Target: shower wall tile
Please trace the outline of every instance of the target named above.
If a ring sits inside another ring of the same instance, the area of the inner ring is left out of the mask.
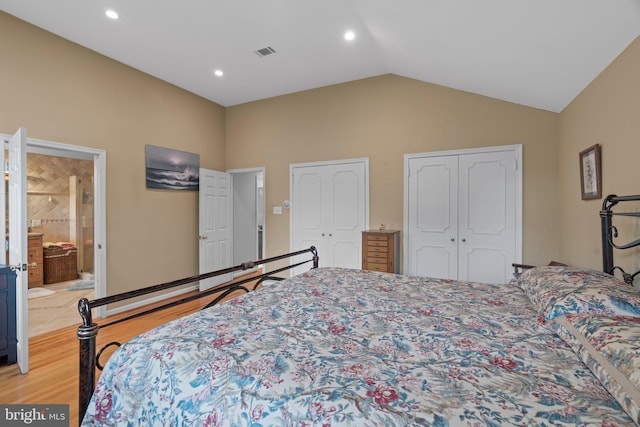
[[[70,241],[70,228],[75,226],[70,215],[70,194],[69,177],[74,175],[90,181],[93,174],[93,162],[89,160],[82,160],[31,153],[27,153],[27,220],[31,231],[44,233],[44,241]],[[33,225],[34,220],[41,222],[39,226]]]

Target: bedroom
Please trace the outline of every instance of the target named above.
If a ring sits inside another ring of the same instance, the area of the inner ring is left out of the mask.
[[[539,264],[554,259],[597,268],[600,261],[597,228],[599,201],[580,201],[577,154],[597,142],[603,146],[603,192],[636,193],[639,124],[635,117],[640,108],[640,41],[636,40],[586,89],[561,113],[544,111],[392,75],[385,75],[226,108],[216,105],[2,13],[0,17],[0,40],[12,40],[11,44],[0,43],[0,57],[14,65],[4,69],[0,87],[7,100],[0,109],[0,131],[10,133],[20,126],[27,126],[30,137],[108,149],[108,290],[113,293],[192,274],[197,268],[197,246],[188,236],[197,235],[197,200],[193,194],[149,194],[144,191],[144,143],[151,143],[200,153],[203,166],[217,170],[263,166],[267,168],[267,207],[278,205],[288,197],[288,163],[369,156],[371,164],[371,224],[385,223],[390,227],[402,228],[402,153],[520,143],[524,146],[524,261]],[[288,248],[288,217],[268,215],[268,254],[284,253]]]
[[[569,251],[568,243],[578,237],[580,249],[597,240],[597,236],[583,236],[577,228],[598,220],[591,214],[598,209],[598,202],[579,200],[577,152],[600,141],[603,146],[604,192],[630,190],[634,168],[629,165],[637,146],[633,141],[635,122],[623,113],[634,110],[636,83],[629,70],[637,65],[637,41],[561,115],[396,76],[385,75],[226,108],[212,103],[2,13],[3,39],[17,42],[2,45],[2,58],[13,58],[15,66],[2,78],[3,93],[18,105],[3,107],[1,128],[6,134],[24,125],[30,137],[107,150],[107,218],[109,262],[107,273],[110,293],[191,274],[197,269],[197,246],[188,236],[197,235],[195,194],[156,194],[144,190],[144,144],[148,143],[200,153],[202,167],[219,170],[265,166],[267,170],[266,207],[276,206],[288,198],[288,163],[362,157],[370,158],[371,180],[370,224],[387,224],[388,228],[402,228],[402,155],[409,153],[521,143],[524,151],[524,193],[523,260],[539,264],[549,257],[592,266],[598,263],[597,251]],[[273,254],[288,250],[288,217],[267,215],[267,252]],[[540,207],[558,203],[560,216]],[[609,113],[596,120],[600,107]],[[55,61],[40,51],[55,52]],[[167,247],[181,248],[173,253]]]

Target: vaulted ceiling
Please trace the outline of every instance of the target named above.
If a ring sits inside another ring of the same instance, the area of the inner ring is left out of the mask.
[[[390,73],[555,112],[559,112],[640,34],[640,0],[121,0],[0,0],[1,10],[69,40],[222,105],[227,106],[358,79]],[[276,52],[262,57],[256,51],[269,47]],[[108,9],[120,15],[114,20],[104,15]],[[355,37],[349,41],[344,38],[346,31],[352,31]],[[216,69],[222,71],[222,76],[215,76]]]

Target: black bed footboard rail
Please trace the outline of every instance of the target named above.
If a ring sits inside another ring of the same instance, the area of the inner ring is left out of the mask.
[[[117,341],[105,345],[98,353],[96,347],[96,339],[100,329],[120,323],[198,299],[215,295],[214,299],[205,306],[205,309],[218,303],[230,294],[237,291],[250,292],[246,285],[251,282],[255,282],[250,290],[254,290],[266,280],[273,280],[278,281],[284,279],[273,275],[312,262],[312,269],[318,268],[319,259],[316,247],[312,246],[310,248],[257,261],[250,261],[231,267],[212,272],[176,280],[110,296],[91,300],[83,298],[78,302],[78,310],[82,319],[82,323],[77,330],[77,335],[79,342],[79,423],[83,419],[95,386],[95,368],[103,369],[99,359],[105,349],[112,346],[121,346]],[[295,263],[261,274],[215,286],[208,290],[120,318],[99,325],[93,322],[91,309],[166,290],[228,273],[247,270],[259,265],[266,264],[310,253],[312,258]]]
[[[620,271],[625,282],[632,285],[635,277],[640,274],[640,270],[634,273],[628,273],[622,268],[614,264],[614,254],[613,249],[624,250],[640,246],[640,238],[624,244],[615,244],[614,239],[618,237],[618,229],[613,223],[613,216],[640,217],[640,212],[614,212],[612,208],[622,202],[636,201],[640,201],[640,195],[623,196],[611,195],[605,197],[600,213],[601,223],[602,257],[603,267],[603,271],[613,275],[616,270]]]

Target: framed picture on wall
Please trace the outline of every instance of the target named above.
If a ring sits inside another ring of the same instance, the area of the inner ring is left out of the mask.
[[[199,190],[199,168],[200,158],[198,154],[190,153],[146,144],[145,148],[146,166],[146,188],[154,189]]]
[[[580,164],[581,192],[582,200],[594,199],[598,199],[602,197],[601,156],[601,149],[599,143],[580,152],[579,156]]]

